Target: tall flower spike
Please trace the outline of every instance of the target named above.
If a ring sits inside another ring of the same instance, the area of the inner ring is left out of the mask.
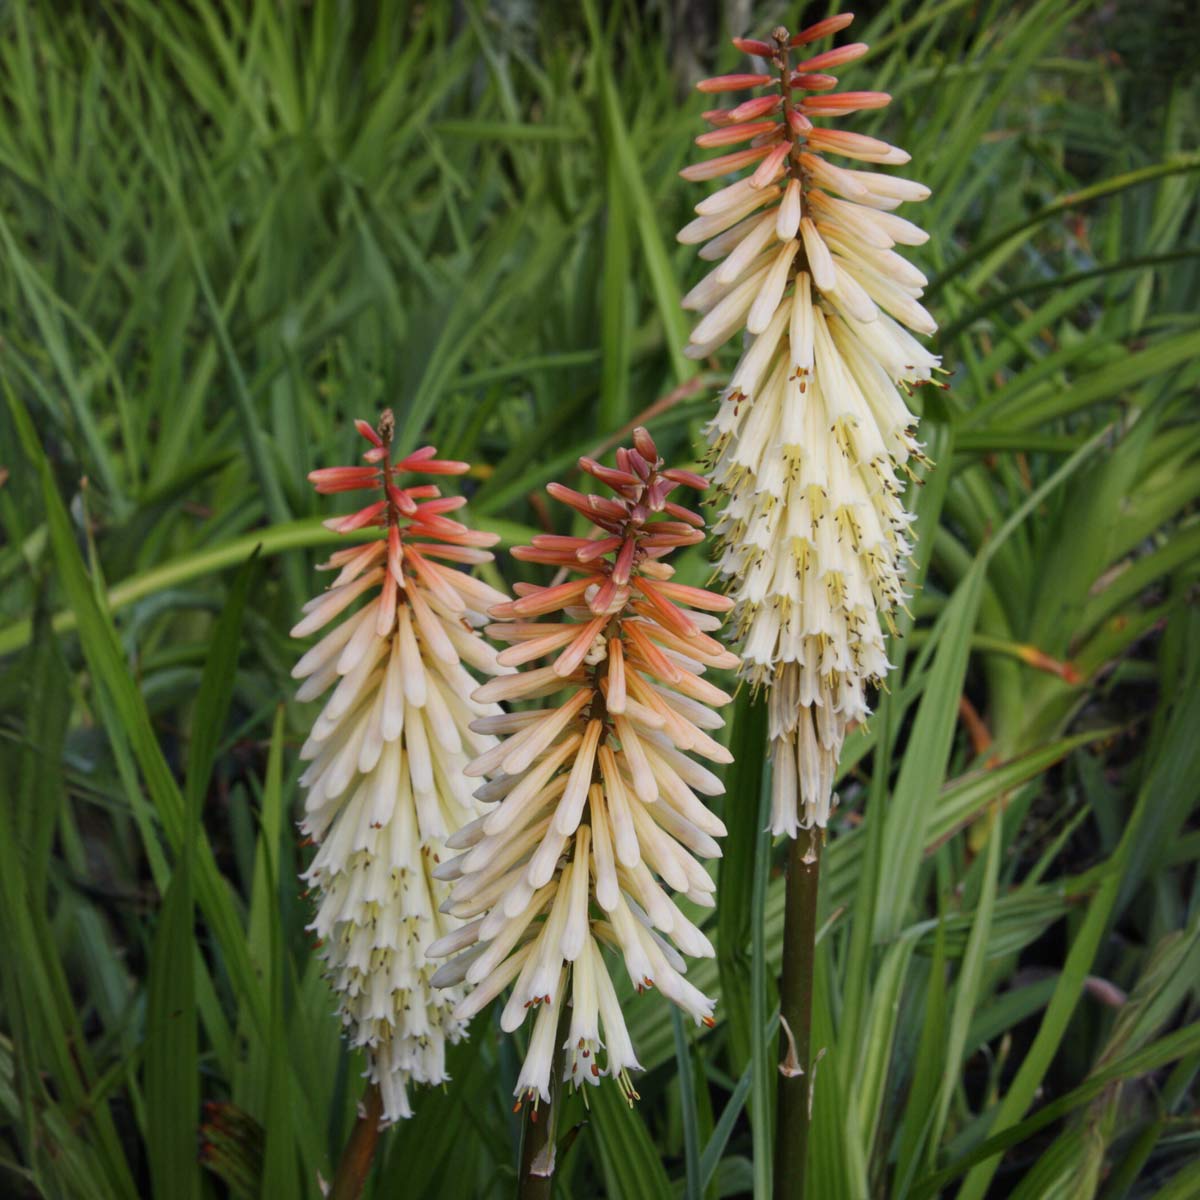
[[[795,61],[809,45],[850,25],[853,14],[841,14],[792,35],[780,27],[768,42],[737,39],[736,46],[769,61],[771,74],[727,76],[700,82],[701,92],[720,93],[762,88],[766,94],[704,114],[714,130],[695,139],[699,145],[723,147],[722,155],[681,171],[686,180],[707,180],[749,170],[702,201],[678,238],[717,264],[683,301],[703,314],[686,353],[704,358],[744,328],[749,337],[708,432],[714,481],[726,504],[714,529],[720,540],[719,572],[735,602],[734,627],[743,644],[743,674],[756,685],[769,685],[773,772],[772,831],[777,834],[828,823],[836,766],[847,727],[868,715],[866,691],[889,671],[880,623],[907,600],[903,575],[911,547],[900,473],[911,474],[910,459],[922,460],[906,396],[914,384],[928,383],[939,362],[908,331],[931,334],[937,326],[918,300],[927,279],[892,249],[925,242],[928,235],[892,211],[903,201],[926,199],[928,188],[904,178],[830,163],[828,155],[872,165],[903,165],[910,156],[874,138],[820,126],[819,121],[888,104],[887,93],[832,91],[838,80],[829,72],[866,54],[866,45],[848,44]]]
[[[715,886],[697,858],[717,856],[724,827],[698,796],[720,794],[723,785],[693,754],[721,764],[731,757],[709,734],[724,723],[712,709],[730,698],[703,677],[707,667],[734,668],[739,660],[709,636],[732,603],[719,595],[673,582],[666,554],[703,539],[703,518],[669,498],[678,485],[702,490],[707,480],[686,471],[664,470],[648,432],[638,429],[631,449],[618,449],[615,469],[581,458],[582,469],[615,492],[613,500],[550,484],[549,494],[590,519],[599,532],[587,537],[540,535],[514,557],[559,568],[566,581],[547,587],[517,584],[518,600],[495,607],[488,635],[511,644],[498,661],[527,670],[486,684],[474,694],[479,702],[527,700],[564,693],[561,704],[479,720],[473,728],[505,739],[468,766],[468,773],[489,779],[475,795],[495,807],[448,841],[463,852],[435,872],[454,881],[448,912],[471,923],[430,949],[430,954],[457,954],[435,977],[435,984],[475,986],[454,1014],[465,1020],[513,983],[500,1023],[512,1032],[536,1009],[533,1032],[516,1091],[518,1101],[548,1099],[560,1011],[570,1003],[564,1079],[596,1085],[603,1074],[615,1077],[629,1100],[636,1097],[628,1072],[638,1065],[601,946],[614,947],[638,991],[653,986],[699,1022],[712,1025],[712,1002],[684,978],[686,956],[711,956],[711,943],[669,897],[667,888],[710,907]],[[556,613],[553,624],[533,619]]]
[[[410,1116],[406,1082],[436,1083],[445,1079],[445,1042],[460,1040],[466,1025],[451,1012],[461,995],[432,990],[428,946],[460,924],[439,910],[449,890],[432,875],[447,836],[480,814],[464,769],[470,757],[493,748],[495,738],[471,729],[471,722],[499,714],[499,706],[469,699],[477,684],[462,663],[490,675],[503,672],[494,652],[475,629],[504,594],[450,565],[489,562],[495,535],[470,530],[447,515],[465,503],[462,498],[441,498],[435,484],[400,485],[399,476],[410,472],[436,476],[461,474],[468,464],[439,459],[431,446],[392,462],[393,415],[385,410],[377,428],[357,421],[358,432],[370,443],[365,465],[315,470],[308,478],[322,494],[366,489],[379,497],[351,515],[324,522],[340,534],[370,527],[378,536],[334,553],[323,567],[338,572],[329,588],[309,602],[291,635],[302,639],[327,625],[357,601],[366,601],[304,654],[293,670],[303,702],[331,692],[300,754],[311,763],[300,779],[307,793],[301,830],[320,847],[304,877],[319,893],[314,923],[351,1044],[367,1048],[369,1078],[381,1086],[385,1121]]]

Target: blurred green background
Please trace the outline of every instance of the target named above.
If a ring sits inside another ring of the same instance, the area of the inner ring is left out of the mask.
[[[345,1052],[308,937],[294,824],[296,752],[312,712],[290,702],[291,627],[329,537],[305,472],[357,454],[351,419],[395,407],[402,440],[472,461],[470,519],[513,544],[565,520],[540,498],[548,479],[577,480],[576,457],[611,449],[640,421],[679,465],[695,461],[728,362],[683,359],[689,318],[678,305],[701,266],[673,237],[704,190],[678,180],[707,102],[689,88],[701,72],[738,66],[727,36],[801,24],[798,4],[597,3],[80,2],[0,4],[0,803],[0,1193],[17,1197],[318,1197],[353,1120],[362,1062]],[[1189,1],[870,0],[848,35],[873,45],[845,86],[890,90],[893,106],[854,124],[906,147],[933,199],[907,212],[933,235],[917,252],[952,389],[917,396],[934,471],[911,498],[918,514],[917,593],[872,724],[851,736],[822,891],[812,1194],[822,1197],[1180,1197],[1198,1195],[1200,769],[1200,484],[1197,86],[1200,19]],[[633,1113],[610,1087],[566,1110],[556,1196],[768,1195],[782,883],[761,823],[763,713],[743,690],[734,713],[714,961],[689,976],[719,998],[717,1030],[698,1035],[653,994],[630,999],[631,1029],[647,1069]],[[370,1196],[511,1195],[519,1125],[509,1108],[520,1056],[483,1014],[451,1058],[452,1084],[414,1095],[416,1118],[384,1136]],[[709,567],[696,549],[681,571],[701,583]]]

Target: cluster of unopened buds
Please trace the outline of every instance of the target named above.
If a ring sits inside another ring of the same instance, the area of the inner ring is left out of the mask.
[[[466,1026],[452,1011],[462,993],[434,991],[427,948],[459,925],[441,910],[449,889],[434,876],[447,837],[481,812],[464,771],[469,759],[494,747],[494,737],[471,726],[500,712],[496,705],[470,699],[477,682],[463,664],[488,675],[505,671],[479,632],[486,610],[507,597],[463,570],[490,560],[494,535],[471,530],[448,515],[466,503],[461,497],[443,497],[433,483],[401,483],[404,475],[451,476],[466,472],[468,464],[438,459],[430,446],[392,462],[393,417],[385,411],[377,429],[360,420],[356,428],[369,444],[365,465],[312,471],[310,479],[322,495],[364,490],[378,497],[352,514],[324,522],[341,535],[369,529],[374,537],[333,553],[324,568],[338,572],[329,587],[308,603],[291,635],[303,639],[323,628],[357,602],[360,606],[305,653],[294,669],[301,702],[329,694],[300,755],[310,762],[300,781],[306,792],[302,831],[319,846],[305,877],[318,895],[313,924],[351,1043],[366,1049],[369,1077],[381,1087],[385,1120],[408,1116],[407,1081],[435,1083],[445,1080],[445,1042],[459,1040]]]
[[[487,635],[508,645],[497,661],[519,673],[487,682],[473,694],[477,705],[552,699],[548,704],[475,719],[474,732],[503,739],[465,768],[468,775],[487,780],[474,795],[488,810],[447,839],[460,854],[437,867],[437,878],[454,881],[447,911],[462,924],[428,951],[450,959],[433,979],[438,986],[475,988],[454,1009],[455,1020],[466,1020],[511,985],[500,1023],[511,1032],[534,1010],[534,1027],[516,1089],[517,1100],[548,1100],[557,1038],[567,1050],[564,1078],[578,1085],[612,1075],[631,1099],[635,1095],[628,1071],[639,1068],[603,949],[617,951],[636,990],[654,987],[699,1022],[712,1024],[712,1002],[686,980],[684,956],[712,955],[710,941],[671,898],[672,891],[703,907],[713,905],[714,882],[698,860],[718,855],[724,826],[700,798],[722,792],[721,782],[698,758],[727,763],[730,754],[710,734],[724,723],[715,710],[730,698],[704,677],[707,669],[735,667],[738,659],[712,637],[730,600],[674,581],[666,555],[703,537],[701,516],[672,499],[678,488],[703,489],[707,481],[692,472],[664,469],[651,436],[639,428],[632,449],[618,450],[615,469],[582,458],[580,468],[615,493],[610,499],[551,484],[548,493],[589,520],[596,531],[582,536],[540,535],[513,556],[575,577],[548,585],[516,584],[516,600],[491,607]]]
[[[889,671],[881,625],[906,599],[904,573],[911,549],[903,479],[921,456],[907,399],[914,384],[929,382],[939,363],[909,332],[930,334],[937,326],[918,301],[927,279],[893,249],[926,242],[927,234],[891,210],[930,195],[924,185],[875,170],[852,169],[827,161],[831,155],[876,166],[903,165],[909,155],[873,137],[819,126],[816,122],[889,104],[886,92],[832,92],[838,81],[831,71],[865,56],[868,46],[854,42],[795,61],[802,48],[842,30],[854,20],[848,12],[819,22],[794,35],[777,28],[768,42],[737,38],[734,45],[768,63],[770,70],[702,80],[699,90],[716,94],[763,89],[764,94],[703,114],[713,129],[695,139],[702,148],[748,145],[684,169],[684,179],[711,180],[748,170],[696,205],[697,217],[677,235],[717,265],[684,299],[701,314],[687,353],[705,358],[743,329],[748,336],[709,432],[713,483],[724,496],[724,509],[714,528],[722,549],[718,569],[735,604],[732,623],[743,646],[744,675],[769,689],[774,768],[772,830],[795,836],[799,827],[827,824],[837,763],[846,729],[868,715],[866,692]]]

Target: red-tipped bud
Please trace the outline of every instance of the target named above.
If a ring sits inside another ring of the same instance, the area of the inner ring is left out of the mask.
[[[702,181],[717,178],[759,161],[769,153],[769,147],[760,147],[739,151],[686,167],[679,172],[680,177],[691,182]]]
[[[754,39],[744,38],[733,38],[732,43],[736,48],[744,53],[758,57],[767,58],[773,55],[775,48],[769,43]]]
[[[789,84],[792,89],[802,89],[810,91],[826,91],[836,86],[838,82],[837,76],[828,74],[798,73],[791,76]]]
[[[809,138],[809,145],[816,149],[823,149],[868,161],[899,165],[910,160],[907,153],[880,140],[852,132],[832,129],[813,130]]]
[[[411,453],[394,465],[393,470],[400,472],[415,472],[429,474],[462,474],[469,470],[469,463],[451,460],[440,460],[436,458],[437,449],[429,445]]]
[[[618,536],[614,536],[590,542],[576,551],[574,557],[579,563],[591,563],[619,549],[624,543],[622,538]]]
[[[352,531],[376,523],[381,523],[381,519],[386,508],[386,501],[379,501],[344,517],[330,518],[323,522],[324,526],[336,532],[343,533]]]
[[[610,468],[604,466],[595,460],[585,456],[578,459],[578,464],[581,470],[599,480],[615,490],[631,486],[636,486],[639,481],[637,475],[627,470]]]
[[[334,467],[317,469],[309,473],[307,477],[319,494],[330,494],[377,486],[379,472],[371,467]]]
[[[781,137],[784,136],[785,128],[782,123],[778,123],[768,132],[759,135],[749,144],[753,148],[763,147],[772,148],[777,145]]]
[[[456,521],[434,514],[428,514],[423,511],[419,511],[414,517],[410,528],[417,533],[438,536],[448,535],[454,537],[467,532],[466,527]]]
[[[774,147],[758,166],[751,178],[752,187],[763,188],[774,179],[791,150],[793,143],[789,141],[783,141]]]
[[[666,497],[677,485],[661,475],[647,491],[646,496],[646,504],[651,512],[659,512],[663,510]]]
[[[861,91],[809,97],[804,100],[804,110],[814,115],[829,113],[847,113],[856,111],[886,107],[892,101],[889,93],[869,91]]]
[[[700,529],[669,533],[663,532],[654,532],[643,539],[641,544],[644,548],[661,550],[666,549],[673,549],[687,545],[697,544],[704,540],[704,532]]]
[[[654,464],[658,462],[658,451],[655,443],[648,431],[643,427],[639,426],[634,429],[633,434],[634,445],[639,454],[646,460],[647,464]]]
[[[620,520],[625,516],[625,509],[619,503],[593,495],[585,495],[556,482],[546,484],[546,491],[554,498],[593,519]]]
[[[643,482],[648,480],[652,471],[651,463],[636,450],[629,450],[627,454],[627,461],[629,469]]]
[[[694,139],[697,146],[708,148],[735,144],[752,139],[763,133],[774,130],[777,126],[775,121],[758,121],[731,125],[699,135]]]
[[[735,123],[753,120],[776,110],[782,104],[782,97],[777,95],[767,95],[748,100],[727,111],[728,123]]]
[[[822,53],[795,65],[796,72],[801,73],[816,72],[843,65],[855,61],[865,55],[869,48],[866,43],[851,43]]]
[[[806,134],[814,128],[812,121],[797,109],[793,108],[788,114],[788,126],[797,134]]]
[[[419,506],[421,518],[423,519],[432,514],[441,514],[457,510],[466,505],[467,501],[465,497],[459,496],[441,497]],[[410,494],[417,489],[410,489]]]
[[[614,607],[618,594],[618,585],[611,576],[603,582],[589,601],[589,606],[594,613],[605,613]]]
[[[532,547],[514,547],[510,552],[511,556],[519,561],[523,561],[558,566],[570,566],[574,564],[574,556],[561,551],[539,550]]]
[[[700,81],[695,85],[698,91],[708,94],[744,90],[755,87],[771,82],[772,76],[765,74],[732,74],[710,78]]]
[[[383,444],[382,440],[376,430],[366,421],[358,418],[355,422],[355,427],[359,434],[365,438],[377,447],[381,447]]]
[[[726,612],[733,608],[734,600],[727,596],[696,587],[667,581],[655,581],[652,586],[659,593],[671,600],[689,607],[714,612]],[[646,588],[639,586],[644,593]]]
[[[417,513],[418,508],[409,490],[400,488],[389,482],[386,486],[387,495],[391,501],[401,513],[407,516],[411,516]]]
[[[854,13],[843,13],[815,23],[807,27],[791,37],[789,45],[796,46],[808,44],[838,32],[849,26],[854,20]]]
[[[579,600],[592,582],[590,578],[586,577],[550,587],[532,589],[516,601],[497,605],[490,609],[490,615],[498,620],[542,615],[558,610]]]
[[[704,492],[709,486],[709,480],[704,476],[688,470],[671,468],[662,472],[663,476],[673,482]]]
[[[614,563],[612,574],[613,581],[619,585],[626,585],[629,581],[637,542],[631,537],[624,541]]]
[[[399,472],[405,472],[409,471],[435,475],[460,475],[465,473],[470,469],[470,465],[464,461],[431,459],[414,464],[409,458],[394,464],[393,470]]]
[[[670,527],[684,533],[691,532],[684,526],[688,525],[703,529],[704,521],[702,516],[694,511],[674,502],[669,501],[664,504],[664,511],[670,516],[676,518],[676,522],[670,522]],[[664,523],[660,528],[666,528],[669,523]],[[686,525],[679,525],[678,522],[684,522]]]
[[[634,581],[637,588],[649,603],[642,605],[635,604],[634,609],[640,613],[651,614],[666,627],[686,637],[698,637],[701,631],[692,619],[679,608],[659,594],[648,581],[640,578]]]

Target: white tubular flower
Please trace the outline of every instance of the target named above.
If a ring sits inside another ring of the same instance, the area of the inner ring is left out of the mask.
[[[471,722],[499,714],[498,706],[470,699],[477,683],[462,662],[489,674],[503,673],[494,652],[472,627],[485,623],[484,611],[505,596],[445,562],[471,565],[490,560],[494,535],[472,531],[444,515],[466,502],[458,498],[439,499],[436,485],[397,486],[399,473],[459,474],[468,464],[438,460],[431,446],[391,462],[392,416],[385,411],[376,430],[361,420],[356,427],[372,445],[364,456],[371,466],[319,469],[308,477],[323,494],[368,488],[383,497],[354,514],[324,523],[339,532],[378,527],[379,537],[334,553],[324,568],[339,571],[330,587],[307,604],[292,636],[309,637],[358,601],[362,605],[309,648],[293,670],[302,702],[330,693],[300,754],[310,764],[300,779],[306,793],[302,830],[319,848],[304,878],[317,892],[316,931],[350,1043],[366,1048],[369,1078],[381,1087],[384,1121],[410,1116],[406,1083],[446,1080],[445,1043],[460,1040],[466,1025],[452,1014],[462,992],[433,990],[429,944],[458,930],[459,921],[440,911],[449,889],[432,875],[449,835],[480,814],[463,770],[470,758],[492,748],[496,738],[471,730]]]
[[[702,358],[744,329],[744,350],[708,430],[714,481],[726,504],[713,530],[720,538],[719,571],[735,604],[733,625],[743,645],[743,676],[768,688],[773,765],[772,832],[796,836],[798,828],[827,825],[838,758],[847,728],[868,716],[867,691],[889,671],[881,625],[906,599],[904,572],[911,548],[901,475],[911,475],[910,459],[924,461],[914,435],[917,420],[904,400],[913,385],[929,382],[939,363],[908,331],[930,335],[937,327],[918,299],[927,280],[892,248],[923,243],[928,235],[891,210],[930,194],[921,184],[874,171],[834,165],[826,155],[886,166],[908,162],[905,152],[868,136],[817,127],[816,120],[888,104],[885,92],[828,92],[838,81],[824,72],[865,55],[867,46],[853,43],[793,63],[793,50],[847,27],[853,15],[842,13],[792,36],[778,28],[769,42],[735,39],[738,48],[769,61],[774,74],[730,75],[700,82],[700,91],[716,93],[763,87],[765,95],[704,114],[715,129],[695,139],[700,146],[750,146],[682,170],[687,180],[715,179],[752,166],[752,175],[727,184],[696,206],[697,217],[677,235],[716,265],[683,301],[702,313],[687,353]]]
[[[667,498],[678,485],[704,488],[705,479],[685,471],[663,470],[652,439],[638,429],[633,450],[618,450],[616,470],[583,458],[581,467],[617,493],[611,500],[550,484],[550,495],[583,513],[601,530],[596,537],[540,536],[513,555],[582,576],[550,587],[517,584],[518,600],[492,608],[489,635],[511,644],[497,661],[514,668],[554,655],[552,663],[487,683],[474,694],[480,703],[568,693],[562,705],[479,719],[472,728],[504,738],[466,769],[489,780],[475,793],[491,810],[450,838],[447,844],[463,852],[434,873],[455,883],[446,911],[469,924],[430,949],[431,956],[458,954],[434,978],[435,985],[475,984],[454,1015],[466,1020],[512,984],[500,1021],[506,1032],[519,1028],[531,1008],[538,1011],[516,1093],[520,1101],[549,1100],[556,1036],[567,1053],[562,1077],[578,1087],[612,1075],[630,1101],[636,1097],[628,1072],[640,1069],[600,943],[618,952],[637,991],[653,987],[701,1023],[712,1025],[713,1002],[686,981],[684,956],[712,956],[712,944],[671,899],[671,891],[711,907],[715,886],[698,859],[717,856],[724,827],[699,798],[724,790],[716,776],[691,756],[727,763],[731,756],[708,732],[724,723],[711,709],[730,698],[703,677],[707,668],[733,668],[739,660],[710,637],[730,600],[674,581],[664,555],[703,538],[701,517]],[[556,624],[531,619],[559,613]]]

